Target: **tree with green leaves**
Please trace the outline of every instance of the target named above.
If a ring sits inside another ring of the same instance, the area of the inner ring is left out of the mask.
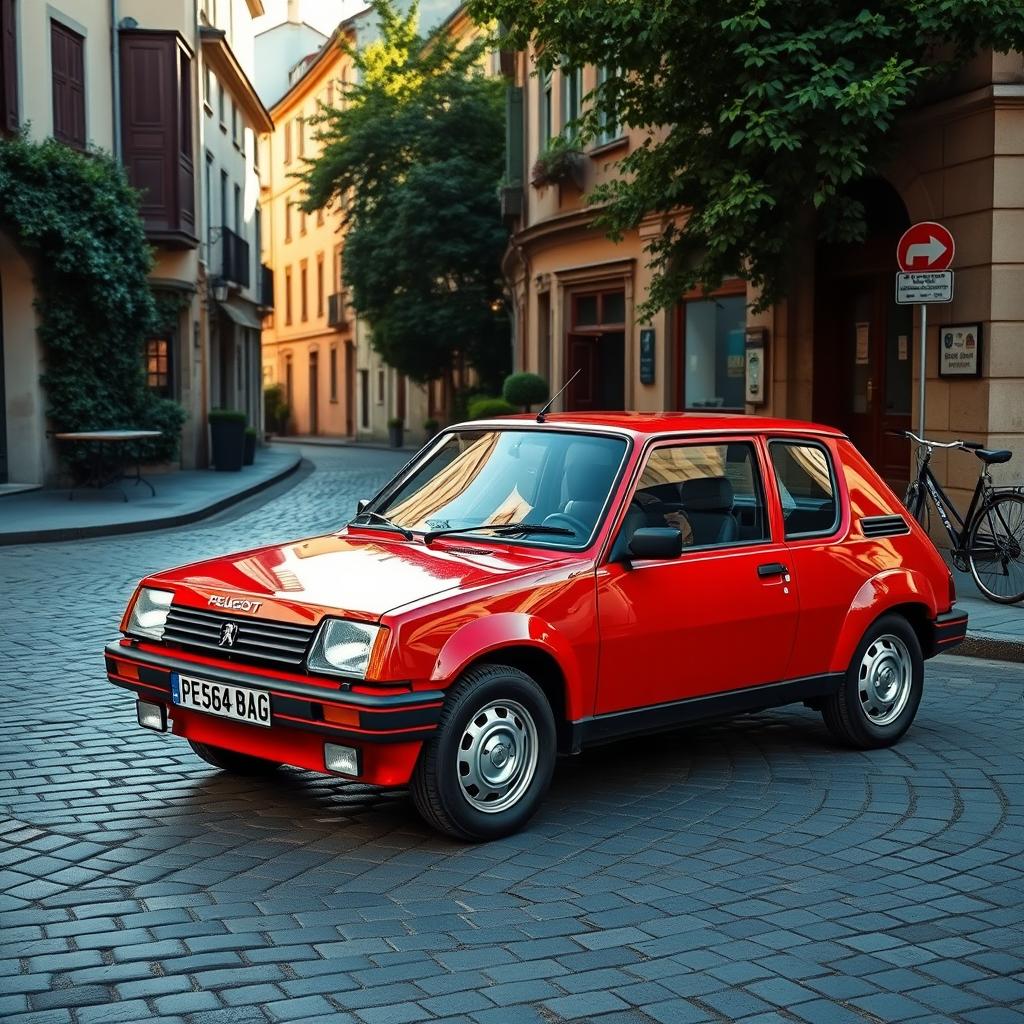
[[[477,369],[483,384],[497,390],[510,362],[508,322],[503,310],[500,263],[507,241],[496,193],[503,170],[504,107],[502,83],[484,76],[481,64],[483,41],[459,47],[440,28],[424,39],[416,32],[417,8],[403,16],[389,0],[373,4],[380,24],[380,39],[351,54],[358,74],[337,108],[323,108],[317,121],[322,150],[302,174],[307,188],[307,212],[337,201],[343,211],[345,230],[343,273],[354,309],[371,324],[373,345],[389,365],[415,380],[447,379],[455,362],[464,361]]]
[[[617,69],[595,93],[575,132],[586,141],[609,121],[649,134],[621,163],[621,176],[593,190],[592,201],[600,207],[595,223],[617,238],[651,214],[691,211],[685,220],[678,218],[648,246],[655,277],[643,314],[668,306],[691,287],[716,288],[726,276],[741,275],[763,290],[762,306],[785,293],[791,254],[811,222],[823,240],[846,243],[864,237],[864,207],[849,194],[851,184],[885,167],[897,118],[981,49],[1024,49],[1024,2],[1007,0],[645,0],[468,0],[469,13],[480,22],[500,21],[507,31],[501,46],[521,49],[532,43],[541,69],[593,65]]]

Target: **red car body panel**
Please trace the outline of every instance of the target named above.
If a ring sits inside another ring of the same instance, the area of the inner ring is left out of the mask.
[[[239,663],[224,657],[128,638],[107,647],[108,678],[165,707],[176,735],[312,770],[324,771],[323,744],[335,738],[362,751],[361,780],[382,786],[407,783],[423,743],[435,729],[446,691],[475,661],[513,662],[540,675],[576,747],[590,724],[596,737],[629,731],[612,725],[635,714],[728,696],[740,711],[790,682],[789,699],[813,698],[844,672],[867,626],[887,611],[899,610],[920,627],[926,655],[962,637],[966,619],[953,613],[949,571],[922,530],[846,438],[833,428],[742,415],[616,414],[550,415],[543,426],[532,417],[509,417],[486,426],[525,429],[616,433],[631,443],[605,515],[586,550],[569,550],[475,534],[439,538],[429,545],[384,530],[350,526],[335,534],[261,548],[154,574],[140,585],[174,592],[174,607],[209,611],[211,599],[242,602],[228,611],[246,618],[313,628],[326,615],[382,625],[365,682]],[[631,563],[609,559],[629,498],[651,449],[685,440],[751,443],[764,486],[771,539],[747,545],[686,551],[679,559]],[[826,447],[833,463],[841,518],[832,536],[788,540],[769,448],[771,438],[804,438]],[[270,691],[274,719],[270,729],[231,721],[173,705],[168,680],[178,670]],[[899,516],[907,530],[887,536],[866,536],[861,520]],[[762,577],[757,570],[767,562],[785,565],[785,574]]]

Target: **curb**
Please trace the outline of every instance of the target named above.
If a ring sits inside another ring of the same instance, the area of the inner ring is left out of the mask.
[[[383,443],[356,441],[351,441],[339,438],[319,438],[297,437],[292,436],[284,437],[273,435],[272,444],[303,445],[312,448],[320,447],[331,448],[340,448],[388,451],[398,453],[414,454],[421,449],[423,445],[413,446],[404,445],[399,448]]]
[[[67,527],[45,530],[0,534],[0,546],[13,546],[21,544],[55,542],[156,531],[189,524],[210,517],[271,487],[292,475],[299,469],[304,460],[297,455],[293,463],[284,467],[271,476],[252,484],[245,489],[226,496],[200,508],[160,518],[121,523],[101,524],[79,527]]]

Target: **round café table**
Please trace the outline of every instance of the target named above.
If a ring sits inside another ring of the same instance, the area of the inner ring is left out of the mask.
[[[81,487],[102,489],[116,483],[124,501],[129,501],[121,482],[134,479],[135,484],[143,484],[150,489],[151,495],[155,497],[155,487],[141,475],[141,466],[131,443],[163,436],[161,431],[127,429],[69,432],[58,433],[53,436],[60,442],[85,444],[89,451],[85,480],[74,486],[69,493],[69,500],[73,500],[75,491]],[[125,470],[134,462],[134,474],[126,474]]]

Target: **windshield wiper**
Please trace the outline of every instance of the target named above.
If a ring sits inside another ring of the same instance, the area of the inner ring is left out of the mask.
[[[353,523],[362,518],[368,518],[387,526],[397,531],[405,540],[414,540],[414,534],[409,530],[401,526],[385,516],[376,512],[365,510],[359,513],[349,522]]]
[[[424,544],[428,544],[438,537],[480,530],[487,530],[502,534],[537,533],[555,535],[576,536],[575,531],[564,527],[551,526],[521,522],[519,523],[493,524],[480,524],[472,526],[438,529],[427,532],[423,535]]]

